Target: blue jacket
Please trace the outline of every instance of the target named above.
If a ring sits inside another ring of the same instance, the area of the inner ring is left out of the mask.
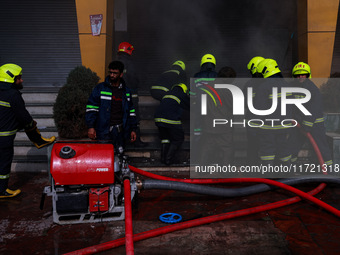
[[[111,108],[112,92],[112,88],[109,81],[109,76],[107,76],[104,82],[97,85],[93,90],[88,100],[86,108],[86,113],[85,118],[88,128],[95,128],[97,135],[98,140],[102,139],[104,135],[108,135],[110,127]],[[137,125],[136,116],[135,110],[132,103],[131,95],[131,91],[127,88],[123,79],[121,79],[121,86],[124,91],[122,100],[123,118],[122,123],[123,121],[124,138],[129,138],[131,131],[135,130]]]

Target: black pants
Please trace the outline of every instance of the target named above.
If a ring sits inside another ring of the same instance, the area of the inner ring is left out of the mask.
[[[12,145],[7,147],[2,145],[0,148],[0,192],[1,192],[5,191],[8,187],[9,177],[11,169],[11,166],[13,158],[14,152],[14,148],[13,144],[9,143],[10,145]],[[0,142],[4,142],[2,141],[8,142],[10,141],[6,141],[6,139],[0,139]]]
[[[159,132],[159,136],[161,140],[169,140],[170,144],[173,144],[179,147],[180,146],[181,146],[184,140],[184,132],[182,128],[170,128],[158,126]]]

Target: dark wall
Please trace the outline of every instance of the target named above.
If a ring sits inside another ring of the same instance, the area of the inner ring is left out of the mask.
[[[1,0],[0,15],[0,65],[7,63],[14,63],[20,65],[23,69],[24,86],[60,86],[64,85],[69,72],[77,65],[81,65],[81,61],[78,32],[76,10],[74,0],[36,0],[32,1],[14,0]]]

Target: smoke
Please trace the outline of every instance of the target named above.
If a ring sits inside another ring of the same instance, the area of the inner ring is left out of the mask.
[[[291,35],[295,30],[296,5],[295,0],[282,1],[278,2],[267,0],[256,1],[244,0],[233,1],[215,0],[188,0],[184,1],[176,0],[169,1],[149,0],[130,0],[128,4],[128,31],[131,40],[136,49],[136,59],[144,75],[145,86],[149,87],[155,80],[159,73],[170,67],[171,63],[178,59],[183,60],[187,66],[188,76],[193,76],[200,68],[200,60],[203,55],[209,53],[215,55],[217,62],[217,70],[227,65],[235,69],[239,77],[248,77],[246,66],[251,58],[258,55],[276,60],[280,64],[291,67],[292,43]]]

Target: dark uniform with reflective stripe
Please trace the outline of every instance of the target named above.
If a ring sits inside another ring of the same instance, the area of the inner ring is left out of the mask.
[[[173,65],[171,69],[162,73],[158,80],[157,85],[152,86],[150,90],[151,94],[151,96],[157,100],[161,101],[163,97],[164,96],[171,90],[172,86],[176,85],[177,84],[182,83],[186,84],[186,74],[181,67],[177,65]]]
[[[0,82],[0,193],[6,190],[8,186],[8,182],[14,153],[14,141],[17,131],[31,124],[33,120],[31,116],[25,107],[25,104],[20,91],[16,89],[12,88],[11,83]]]
[[[98,140],[112,140],[117,150],[120,146],[124,147],[124,139],[129,139],[131,131],[135,130],[137,126],[136,113],[132,103],[131,94],[129,88],[126,87],[123,79],[122,78],[120,87],[123,91],[122,96],[122,119],[120,124],[112,126],[111,123],[112,87],[109,81],[109,75],[105,80],[105,81],[97,85],[93,90],[89,98],[86,108],[86,113],[85,117],[88,128],[95,128]]]
[[[176,151],[180,147],[184,140],[184,132],[181,119],[182,117],[183,109],[189,110],[190,106],[190,100],[188,95],[183,91],[182,87],[178,86],[174,86],[162,99],[160,104],[155,113],[155,124],[158,128],[161,141],[162,145],[169,145],[170,147],[169,151]],[[164,151],[165,155],[168,151],[167,147]]]
[[[257,119],[260,119],[264,122],[256,121],[250,122],[250,125],[256,127],[259,140],[259,156],[263,164],[273,164],[274,160],[286,164],[290,163],[291,157],[291,149],[288,141],[293,125],[291,122],[284,122],[284,125],[281,124],[284,119],[292,119],[292,109],[291,105],[287,105],[286,112],[287,112],[285,116],[281,116],[281,88],[288,87],[288,83],[283,79],[281,73],[277,73],[265,79],[260,79],[264,82],[258,86],[254,99],[254,107],[258,110],[267,110],[271,108],[273,101],[273,88],[278,88],[277,96],[278,102],[276,110],[271,114],[263,116],[257,116]],[[287,95],[287,97],[291,97],[293,95]]]
[[[325,164],[330,165],[333,163],[331,154],[329,146],[327,142],[325,126],[324,127],[323,107],[322,96],[319,90],[315,84],[309,79],[306,79],[301,83],[297,80],[293,82],[293,87],[301,87],[307,89],[311,94],[311,98],[308,102],[304,104],[305,108],[312,114],[306,116],[299,110],[294,108],[293,115],[294,113],[294,117],[305,131],[310,133],[314,139],[322,155]],[[303,145],[306,141],[306,137],[299,132],[298,128],[294,128],[290,141],[293,147],[292,162],[296,162],[299,151]],[[294,93],[294,97],[297,98],[305,97],[305,94],[298,93]]]

